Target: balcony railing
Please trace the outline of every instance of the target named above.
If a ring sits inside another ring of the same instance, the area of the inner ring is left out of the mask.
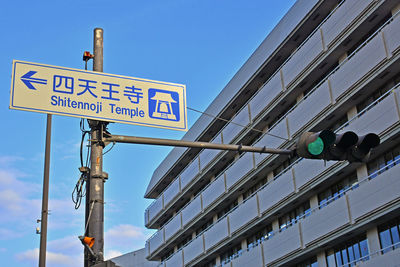
[[[390,167],[400,163],[400,158],[399,160],[394,161],[378,170],[365,178],[354,184],[350,187],[345,190],[339,195],[318,206],[313,209],[308,213],[301,216],[295,221],[290,224],[294,224],[308,216],[312,213],[317,211],[343,196],[349,191],[358,188],[360,184],[361,184],[383,173]],[[294,162],[279,174],[278,174],[274,180],[267,183],[263,186],[257,190],[245,200],[237,206],[224,215],[219,221],[225,218],[230,215],[237,209],[247,201],[253,197],[262,190],[281,177],[288,171],[294,167],[294,165],[301,161],[303,159],[299,159]],[[368,110],[372,109],[372,108],[394,92],[394,90],[400,86],[400,83],[369,105],[353,118],[354,120],[366,114],[368,114]],[[201,236],[216,224],[215,222],[197,236]],[[339,127],[337,131],[341,130],[349,124],[346,123],[340,127]],[[270,236],[272,237],[280,231],[276,231]],[[191,243],[194,240],[190,240],[184,247]],[[202,192],[198,193],[201,194]]]

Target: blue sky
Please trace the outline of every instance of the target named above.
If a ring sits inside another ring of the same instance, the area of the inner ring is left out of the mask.
[[[0,2],[0,85],[0,111],[2,142],[0,153],[0,256],[5,266],[37,266],[39,235],[35,235],[36,219],[40,218],[43,172],[46,114],[12,110],[8,109],[12,61],[14,59],[80,69],[84,68],[82,56],[84,50],[92,51],[93,29],[99,27],[104,28],[104,72],[163,81],[186,84],[187,106],[203,111],[218,94],[292,5],[294,0],[277,1],[267,0],[210,0],[88,1],[25,1],[15,0]],[[154,232],[144,228],[143,212],[152,201],[142,197],[154,170],[172,148],[141,145],[117,144],[104,158],[104,171],[108,172],[109,178],[105,186],[105,257],[109,258],[143,247],[145,240]],[[82,247],[77,238],[84,230],[84,207],[75,210],[70,196],[79,175],[79,148],[81,135],[78,118],[53,116],[51,159],[48,243],[47,266],[76,266],[82,263]],[[109,132],[116,134],[180,139],[185,133],[169,130],[119,124],[109,125]],[[192,126],[200,114],[188,111],[188,125]]]

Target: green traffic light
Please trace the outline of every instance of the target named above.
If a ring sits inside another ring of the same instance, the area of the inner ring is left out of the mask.
[[[323,141],[319,136],[316,140],[308,144],[307,148],[309,153],[316,156],[321,154],[323,152],[324,148],[324,143]]]

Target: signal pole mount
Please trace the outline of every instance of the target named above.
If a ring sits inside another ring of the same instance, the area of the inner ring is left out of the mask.
[[[91,251],[85,247],[84,266],[86,267],[90,267],[104,260],[104,184],[107,178],[107,174],[103,172],[103,152],[104,144],[101,139],[107,124],[106,122],[92,120],[88,120],[91,131],[91,138],[96,141],[91,143],[90,166],[90,176],[86,186],[85,224],[85,236],[94,237],[94,243]],[[103,72],[103,29],[97,27],[94,31],[94,46],[93,71]]]

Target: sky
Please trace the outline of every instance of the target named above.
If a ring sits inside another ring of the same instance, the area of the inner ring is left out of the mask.
[[[104,72],[108,73],[182,84],[186,85],[187,106],[199,110],[205,110],[293,4],[295,0],[171,0],[125,1],[111,0],[29,1],[14,0],[0,2],[0,100],[0,116],[2,140],[0,151],[0,256],[3,266],[37,266],[40,236],[35,233],[41,211],[46,119],[46,114],[9,109],[12,63],[13,59],[79,69],[84,69],[83,51],[93,51],[93,31],[97,26],[104,29]],[[144,228],[144,211],[152,201],[143,197],[153,172],[172,148],[145,145],[117,144],[104,157],[104,171],[110,175],[105,185],[105,259],[111,258],[144,247],[145,242],[155,231]],[[81,136],[79,125],[80,118],[53,115],[51,154],[47,256],[47,266],[78,266],[83,264],[82,247],[77,237],[84,232],[84,204],[76,211],[71,198],[71,193],[80,175],[79,149]],[[108,128],[111,134],[181,139],[185,132],[116,123],[111,123]],[[192,126],[200,114],[188,110],[188,126]]]

